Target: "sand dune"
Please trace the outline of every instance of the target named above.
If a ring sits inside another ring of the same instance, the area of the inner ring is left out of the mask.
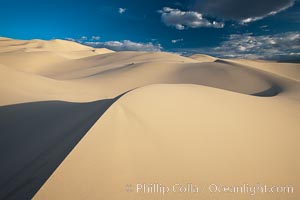
[[[60,63],[52,67],[49,67],[49,71],[44,73],[43,76],[48,76],[55,79],[77,79],[85,76],[85,72],[89,72],[89,75],[95,74],[102,71],[107,70],[111,70],[115,68],[119,68],[125,66],[129,66],[133,67],[137,64],[146,63],[157,63],[159,66],[162,63],[192,63],[197,62],[191,59],[172,54],[167,53],[153,52],[119,52],[115,53],[112,53],[84,58],[76,60],[72,60]],[[78,71],[78,75],[76,74]]]
[[[85,46],[74,42],[62,40],[57,40],[59,39],[49,41],[39,40],[32,40],[28,41],[20,40],[14,40],[7,38],[2,38],[0,41],[0,57],[1,63],[9,66],[16,67],[21,70],[25,70],[29,67],[38,67],[42,68],[46,65],[52,65],[60,61],[71,59],[75,59],[108,53],[112,53],[113,51],[103,48],[99,49]],[[22,62],[23,68],[19,66]],[[17,57],[19,59],[12,59]]]
[[[24,197],[38,199],[161,199],[159,194],[142,194],[124,192],[125,184],[148,183],[159,183],[166,184],[181,183],[208,184],[212,182],[223,184],[254,184],[258,182],[268,184],[300,186],[297,153],[300,149],[297,144],[299,138],[300,98],[300,65],[296,63],[280,63],[268,61],[257,61],[220,59],[204,55],[195,55],[189,58],[165,52],[115,52],[105,49],[96,49],[69,41],[57,40],[48,41],[38,40],[25,41],[6,38],[0,38],[0,86],[1,146],[0,160],[6,163],[1,169],[1,177],[0,198],[19,199]],[[299,193],[294,193],[292,197],[287,194],[268,194],[252,196],[241,194],[210,194],[206,192],[197,194],[168,194],[165,199],[274,199],[298,199]],[[82,137],[83,138],[71,153],[67,155]],[[119,100],[114,98],[126,92]],[[58,165],[58,169],[50,176]]]
[[[213,61],[217,60],[217,58],[210,56],[202,54],[195,54],[189,57],[199,61],[204,62],[215,62]]]
[[[298,141],[300,128],[298,124],[300,106],[298,101],[287,100],[281,97],[273,101],[268,98],[260,98],[207,87],[191,85],[157,85],[138,89],[129,93],[123,97],[108,110],[50,178],[33,199],[161,199],[161,194],[139,194],[126,192],[124,188],[126,184],[149,183],[161,183],[167,185],[178,183],[185,184],[190,183],[206,185],[213,183],[226,184],[230,185],[247,183],[252,184],[262,183],[271,185],[275,184],[292,185],[296,188],[300,187],[299,174],[300,161],[296,159],[299,149]],[[166,194],[163,199],[181,199],[185,198],[194,199],[290,199],[288,194],[276,194],[251,196],[246,194],[211,194],[206,192],[197,194]],[[298,197],[300,192],[296,191],[293,197]]]
[[[300,76],[299,63],[282,63],[266,61],[258,60],[241,60],[235,59],[233,60],[229,60],[232,62],[239,63],[245,65],[246,65],[273,73],[278,74],[278,75],[287,77],[287,78],[295,80],[300,81]]]

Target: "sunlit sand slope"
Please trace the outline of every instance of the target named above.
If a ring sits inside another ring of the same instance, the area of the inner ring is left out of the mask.
[[[192,183],[199,186],[207,186],[213,183],[221,185],[241,185],[245,183],[252,185],[259,183],[269,185],[291,185],[296,188],[300,186],[299,173],[300,162],[297,156],[300,149],[298,144],[300,128],[299,124],[300,110],[299,101],[285,97],[261,98],[208,87],[189,85],[154,85],[132,91],[124,96],[111,107],[92,128],[86,136],[60,166],[36,195],[34,199],[158,199],[217,199],[296,199],[300,194],[296,189],[294,194],[258,194],[254,196],[242,193],[232,194],[202,192],[196,193],[170,193],[166,195],[136,193],[135,183],[159,183],[169,186],[177,183],[184,184]],[[125,187],[128,183],[133,185],[133,192],[126,192]]]

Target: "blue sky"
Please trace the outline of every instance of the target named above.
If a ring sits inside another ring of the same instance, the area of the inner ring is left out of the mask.
[[[46,0],[42,1],[36,0],[1,0],[0,13],[0,36],[21,39],[53,39],[57,38],[72,40],[97,47],[105,47],[117,50],[171,51],[184,54],[203,53],[223,57],[237,57],[279,59],[298,59],[300,55],[300,1],[296,0],[175,0],[100,0],[70,1]]]

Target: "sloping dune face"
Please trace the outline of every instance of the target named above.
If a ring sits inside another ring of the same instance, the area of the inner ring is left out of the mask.
[[[300,187],[299,174],[300,161],[296,157],[300,149],[298,144],[300,128],[298,124],[299,114],[299,102],[282,98],[278,101],[272,101],[268,98],[259,98],[207,87],[190,85],[155,85],[136,90],[127,94],[111,107],[73,151],[36,195],[34,199],[163,199],[245,199],[294,199],[300,195],[296,189],[294,194],[257,194],[253,195],[244,193],[228,194],[215,192],[211,193],[208,189],[195,193],[168,192],[164,196],[160,193],[137,191],[136,184],[153,184],[158,183],[171,187],[175,184],[187,185],[191,183],[200,187],[207,187],[212,184],[233,186],[245,184],[254,185],[258,183],[269,185],[291,185],[295,188]],[[127,192],[125,187],[129,184],[133,185],[133,192]]]
[[[1,148],[0,159],[2,163],[19,163],[17,167],[11,167],[7,164],[0,172],[5,187],[0,186],[1,196],[11,200],[20,197],[39,199],[174,199],[294,199],[299,199],[300,195],[297,190],[300,186],[299,159],[296,159],[299,151],[300,87],[300,65],[296,63],[278,63],[265,61],[225,60],[203,55],[196,55],[189,58],[165,52],[114,52],[107,49],[96,49],[69,41],[57,40],[48,41],[38,40],[29,41],[0,38],[0,110],[2,118],[7,120],[0,124],[0,138],[7,138]],[[234,186],[262,184],[269,186],[293,186],[293,193],[239,193],[209,192],[209,184]],[[137,191],[137,184],[160,184],[171,188],[175,184],[198,186],[199,192],[178,192],[178,187],[162,196],[161,192],[145,192]],[[13,155],[22,155],[20,160],[9,158],[13,151]],[[52,143],[47,143],[47,138],[51,138]],[[27,138],[20,144],[20,138]],[[55,150],[58,143],[61,150]],[[81,131],[73,131],[78,126]],[[30,152],[35,148],[34,155]],[[31,139],[34,145],[30,145]]]

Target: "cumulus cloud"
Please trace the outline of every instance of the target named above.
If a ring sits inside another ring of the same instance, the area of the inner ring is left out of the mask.
[[[134,42],[129,40],[126,40],[122,41],[116,41],[98,42],[85,42],[84,44],[94,47],[99,48],[107,48],[116,51],[145,51],[156,52],[161,51],[162,48],[160,44],[153,44],[152,42],[146,43],[142,43]]]
[[[234,34],[229,36],[228,40],[223,42],[219,47],[212,49],[216,54],[222,55],[226,57],[238,57],[260,59],[300,59],[300,32],[289,32],[285,33],[271,35],[267,35],[255,36],[251,34]]]
[[[222,28],[224,27],[224,23],[215,21],[211,21],[203,17],[204,16],[200,13],[192,11],[182,11],[178,9],[168,8],[170,7],[165,7],[161,10],[158,12],[161,13],[161,18],[162,22],[166,24],[168,26],[174,27],[178,30],[183,30],[189,28],[190,28],[210,27],[215,28]]]
[[[211,48],[197,48],[177,49],[173,50],[179,52],[184,55],[190,55],[199,53],[212,55],[213,56],[224,58],[235,58],[258,59],[283,60],[300,60],[300,32],[288,32],[272,35],[262,35],[256,36],[252,34],[232,34],[223,42],[219,46]]]
[[[179,42],[182,42],[183,41],[182,37],[181,39],[175,39],[170,41],[174,44],[175,44]]]
[[[192,0],[193,2],[191,8],[196,11],[201,12],[207,15],[225,19],[236,20],[245,23],[247,23],[258,20],[270,15],[274,15],[294,5],[295,0]]]
[[[121,14],[125,13],[127,9],[125,8],[120,8],[119,7],[118,12]]]
[[[64,39],[66,40],[76,42],[78,41],[76,39],[67,37],[67,38]]]
[[[82,36],[81,38],[82,40],[86,40],[87,38],[87,36]]]
[[[83,43],[87,41],[96,41],[100,40],[101,37],[99,36],[93,36],[89,37],[85,36],[81,36],[81,37],[76,39],[74,38],[64,38],[67,40],[80,43]]]
[[[93,36],[92,35],[91,40],[94,41],[100,40],[101,37],[99,36]]]

